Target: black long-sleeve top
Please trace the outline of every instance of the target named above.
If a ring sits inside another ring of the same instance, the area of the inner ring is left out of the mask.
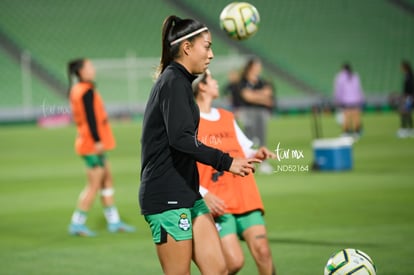
[[[85,110],[87,120],[90,131],[93,138],[95,142],[101,141],[100,140],[100,138],[98,134],[96,120],[94,110],[94,93],[93,89],[89,89],[84,95],[82,99]]]
[[[199,178],[196,161],[209,165],[220,171],[229,170],[233,159],[227,154],[219,150],[206,146],[197,140],[197,130],[199,122],[199,110],[194,100],[191,84],[195,77],[191,74],[180,64],[172,62],[159,77],[152,90],[147,104],[144,116],[141,143],[142,148],[141,153],[141,183],[139,193],[139,201],[141,208],[141,214],[146,215],[160,213],[170,209],[187,208],[192,207],[195,201],[201,198],[199,191]]]
[[[243,98],[242,93],[244,89],[251,89],[252,91],[256,91],[264,88],[264,87],[270,85],[262,79],[260,77],[256,83],[250,83],[246,78],[242,78],[240,81],[238,89],[234,95],[234,96],[238,102],[239,107],[251,107],[264,108],[269,109],[269,107],[267,106],[247,101]]]
[[[403,94],[407,96],[414,96],[414,76],[412,72],[406,72],[405,75],[403,85]]]

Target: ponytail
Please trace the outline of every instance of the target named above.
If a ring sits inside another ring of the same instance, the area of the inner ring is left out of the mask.
[[[85,58],[79,58],[74,60],[73,60],[68,63],[68,78],[69,82],[68,95],[69,95],[71,88],[76,82],[80,81],[80,75],[79,71],[83,66]]]
[[[162,30],[162,50],[160,64],[157,71],[158,74],[161,74],[170,63],[179,56],[179,52],[180,46],[183,41],[187,40],[191,42],[196,37],[203,32],[208,31],[207,27],[203,24],[193,19],[182,19],[174,15],[171,15],[166,18],[163,23]]]
[[[160,65],[158,69],[159,74],[161,74],[165,69],[173,60],[173,59],[178,53],[179,46],[177,45],[171,46],[170,43],[170,39],[172,35],[172,28],[174,27],[176,23],[181,21],[181,19],[174,15],[171,15],[164,20],[162,28],[162,51]]]

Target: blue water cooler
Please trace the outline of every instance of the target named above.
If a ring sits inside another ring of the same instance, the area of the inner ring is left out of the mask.
[[[353,139],[349,137],[339,137],[341,138],[319,139],[314,140],[312,144],[314,156],[315,165],[318,170],[325,171],[334,171],[351,170],[353,166],[353,162],[352,149]]]

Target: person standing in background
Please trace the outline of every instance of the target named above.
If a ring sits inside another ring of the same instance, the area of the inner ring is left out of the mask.
[[[246,64],[242,72],[237,98],[238,101],[237,116],[243,126],[246,136],[255,143],[255,146],[260,147],[266,146],[267,128],[267,124],[273,108],[275,104],[273,87],[261,78],[260,75],[262,71],[262,64],[260,60],[256,58],[251,58]],[[273,171],[273,167],[268,162],[264,161],[259,166],[259,172],[266,174],[271,174]]]
[[[334,82],[334,99],[336,106],[342,108],[344,117],[343,126],[343,135],[358,138],[361,134],[362,129],[361,112],[365,99],[361,85],[359,75],[353,71],[351,65],[346,63],[342,66],[342,70],[336,75]]]
[[[228,274],[237,274],[244,265],[244,257],[240,241],[245,240],[254,259],[260,275],[272,275],[277,273],[273,261],[264,219],[264,206],[253,174],[243,177],[235,176],[228,172],[221,172],[201,163],[197,163],[200,177],[200,191],[215,220],[217,229],[219,233],[227,266]],[[198,130],[198,138],[208,145],[228,153],[235,157],[253,157],[263,160],[270,158],[276,158],[276,155],[265,147],[261,147],[257,150],[252,149],[253,142],[247,138],[237,124],[232,113],[221,108],[212,107],[213,101],[219,97],[219,91],[217,82],[208,70],[193,81],[192,86],[195,98],[200,110],[200,122]]]
[[[400,123],[400,128],[397,133],[397,137],[404,138],[414,136],[413,128],[412,111],[414,96],[414,77],[411,65],[409,61],[404,60],[401,64],[401,69],[404,75],[403,85],[401,98],[399,103]]]
[[[82,157],[85,162],[88,180],[89,181],[80,195],[77,207],[72,216],[68,231],[71,235],[86,236],[93,236],[97,235],[86,226],[87,213],[91,207],[98,192],[100,192],[102,203],[104,207],[104,214],[108,224],[107,229],[111,232],[134,232],[135,228],[121,221],[120,216],[114,202],[114,190],[111,170],[106,155],[106,151],[115,148],[115,142],[105,109],[103,101],[94,84],[95,78],[95,68],[90,60],[79,58],[68,63],[68,74],[70,86],[70,90],[69,95],[73,119],[76,124],[78,133],[75,144],[76,152]]]
[[[240,75],[239,71],[235,70],[233,70],[228,73],[228,81],[226,85],[224,86],[224,90],[223,94],[227,97],[228,97],[231,108],[236,115],[237,113],[238,108],[240,105],[240,96],[238,90],[239,92]]]

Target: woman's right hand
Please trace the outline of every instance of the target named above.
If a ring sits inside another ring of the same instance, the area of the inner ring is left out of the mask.
[[[207,205],[210,210],[211,213],[214,217],[223,215],[225,212],[226,206],[224,201],[212,193],[210,192],[209,192],[205,194],[203,198]]]
[[[102,142],[98,141],[99,142],[95,142],[95,150],[98,155],[100,155],[104,153],[104,147]]]
[[[249,175],[250,173],[254,173],[255,170],[254,163],[259,163],[263,162],[259,159],[255,158],[243,159],[245,158],[234,158],[230,167],[229,172],[243,177]]]

